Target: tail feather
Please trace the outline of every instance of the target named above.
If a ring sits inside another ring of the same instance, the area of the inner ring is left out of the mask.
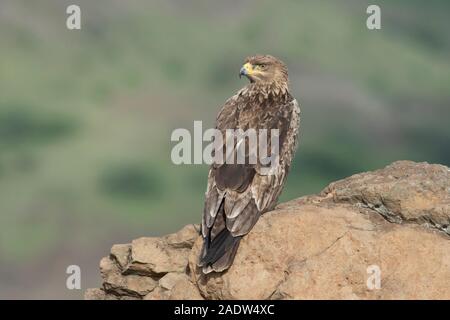
[[[213,263],[207,266],[208,267],[203,267],[203,273],[207,274],[214,271],[215,272],[222,272],[229,268],[233,262],[234,259],[238,249],[240,241],[240,238],[235,238],[235,242],[234,242],[232,247],[223,255],[217,260]]]
[[[219,272],[223,271],[229,267],[232,263],[236,254],[240,241],[241,237],[233,237],[231,233],[225,228],[211,241],[208,236],[204,240],[201,257],[199,262],[199,266],[203,267],[203,272],[206,273],[213,272],[211,271]]]
[[[212,226],[208,230],[204,239],[203,245],[198,264],[199,267],[202,267],[202,271],[206,274],[212,272],[221,272],[230,267],[233,262],[235,256],[242,236],[233,236],[226,226],[226,218],[224,210],[224,202],[222,201]]]

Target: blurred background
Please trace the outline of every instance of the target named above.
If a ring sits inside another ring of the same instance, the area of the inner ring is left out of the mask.
[[[280,57],[289,67],[292,92],[302,107],[301,139],[297,155],[281,201],[320,191],[330,182],[358,172],[380,168],[395,160],[405,159],[450,165],[450,2],[444,0],[348,1],[272,1],[266,0],[226,1],[70,0],[0,0],[0,298],[81,299],[85,288],[100,286],[98,263],[114,243],[126,243],[139,236],[155,236],[175,231],[186,224],[200,222],[208,167],[204,165],[172,165],[170,133],[176,128],[193,129],[193,120],[202,120],[205,128],[212,127],[221,104],[247,82],[238,78],[238,71],[247,55],[266,53]],[[369,4],[379,4],[382,14],[382,30],[369,31],[366,27],[366,9]],[[72,264],[81,266],[82,290],[66,290],[66,267]],[[66,8],[70,3],[81,6],[82,30],[66,29]]]

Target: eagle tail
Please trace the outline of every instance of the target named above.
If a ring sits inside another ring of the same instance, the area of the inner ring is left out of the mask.
[[[227,228],[223,228],[220,232],[211,242],[208,235],[204,240],[201,257],[199,262],[199,266],[203,267],[203,273],[217,272],[221,272],[229,268],[233,261],[240,243],[241,237],[235,237],[229,232]]]

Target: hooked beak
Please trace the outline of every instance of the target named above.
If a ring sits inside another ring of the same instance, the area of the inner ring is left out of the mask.
[[[239,75],[240,79],[243,75],[246,76],[248,76],[247,77],[251,75],[253,71],[253,66],[249,63],[245,63],[240,70]]]

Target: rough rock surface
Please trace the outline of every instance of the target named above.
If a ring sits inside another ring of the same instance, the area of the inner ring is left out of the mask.
[[[196,225],[188,225],[177,233],[160,238],[140,238],[129,244],[113,246],[109,256],[101,260],[100,267],[103,280],[103,288],[87,290],[85,299],[450,299],[450,169],[444,166],[406,161],[399,161],[377,171],[358,174],[331,184],[318,195],[307,196],[279,205],[275,210],[264,215],[249,234],[243,239],[232,267],[226,273],[203,275],[196,264],[202,241]]]

